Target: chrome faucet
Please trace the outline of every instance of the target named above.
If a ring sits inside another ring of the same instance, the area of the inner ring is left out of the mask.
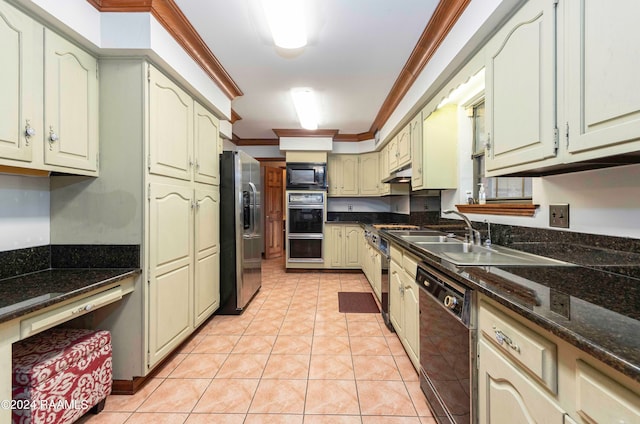
[[[467,227],[468,233],[468,237],[470,242],[475,245],[481,245],[481,239],[480,232],[474,229],[469,219],[463,214],[454,210],[444,210],[443,213],[446,214],[453,214],[457,215],[463,219]]]

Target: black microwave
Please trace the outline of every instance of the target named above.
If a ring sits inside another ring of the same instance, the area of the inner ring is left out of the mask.
[[[327,186],[326,163],[307,163],[297,162],[295,163],[287,163],[286,168],[286,188],[289,190],[326,190]]]

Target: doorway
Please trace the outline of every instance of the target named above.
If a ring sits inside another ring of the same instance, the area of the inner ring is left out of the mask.
[[[284,210],[284,192],[285,188],[284,181],[284,162],[281,167],[274,163],[262,164],[264,168],[264,209],[265,213],[264,220],[264,245],[265,259],[279,258],[283,256],[284,246],[284,228],[285,223]]]

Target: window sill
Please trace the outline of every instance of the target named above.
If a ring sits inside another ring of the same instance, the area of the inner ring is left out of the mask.
[[[522,216],[533,217],[536,210],[539,205],[529,204],[503,203],[492,203],[490,204],[485,204],[481,205],[477,204],[471,204],[469,205],[465,204],[455,205],[459,212],[464,213],[478,214],[499,215]]]

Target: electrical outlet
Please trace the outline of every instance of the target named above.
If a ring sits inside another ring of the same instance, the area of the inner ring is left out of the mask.
[[[569,204],[553,204],[549,206],[549,226],[552,227],[565,228],[569,228]]]
[[[353,211],[353,205],[349,204],[348,207],[348,211],[351,212]]]

